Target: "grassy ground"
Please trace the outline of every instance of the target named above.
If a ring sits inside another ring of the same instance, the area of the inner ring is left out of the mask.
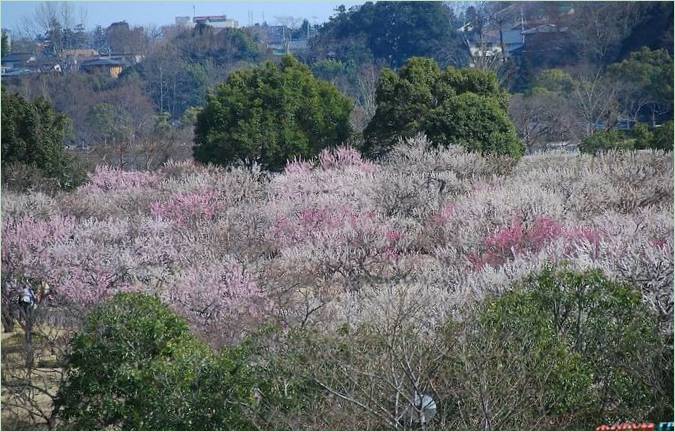
[[[29,377],[25,365],[24,331],[18,326],[14,326],[18,331],[2,334],[2,403],[1,418],[3,430],[47,430],[47,423],[44,417],[49,417],[52,407],[52,398],[44,392],[55,394],[57,390],[62,371],[59,367],[57,357],[52,346],[56,338],[63,337],[63,332],[52,328],[36,329],[33,337],[35,365]],[[38,389],[31,389],[28,383]]]

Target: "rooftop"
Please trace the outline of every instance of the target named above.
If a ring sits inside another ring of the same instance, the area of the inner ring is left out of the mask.
[[[112,59],[108,58],[100,58],[96,59],[88,60],[82,62],[81,67],[93,66],[126,66],[125,62],[121,60]]]

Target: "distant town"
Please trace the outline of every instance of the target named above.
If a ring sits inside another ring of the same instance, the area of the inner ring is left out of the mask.
[[[61,34],[57,34],[58,29],[51,29],[33,41],[23,40],[13,45],[12,32],[6,29],[1,30],[7,45],[2,54],[2,66],[0,70],[2,78],[20,77],[33,74],[78,72],[103,74],[115,78],[126,68],[138,63],[144,59],[143,27],[132,27],[125,21],[113,23],[106,28],[98,27],[92,32],[86,32],[81,24],[76,26],[71,30],[67,29]],[[306,51],[311,31],[309,24],[305,24],[306,32],[296,32],[288,25],[269,25],[265,23],[247,27],[272,54],[278,56]],[[217,31],[224,29],[240,29],[238,21],[223,15],[211,16],[176,16],[174,29],[192,29],[198,26],[207,26]]]

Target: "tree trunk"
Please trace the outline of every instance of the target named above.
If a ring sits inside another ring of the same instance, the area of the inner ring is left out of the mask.
[[[2,320],[3,332],[10,333],[14,331],[14,326],[15,324],[14,319],[14,315],[10,305],[4,305],[2,309]]]
[[[32,338],[33,316],[33,312],[29,305],[24,311],[25,319],[25,332],[24,337],[26,358],[25,365],[29,375],[33,367],[33,353]]]

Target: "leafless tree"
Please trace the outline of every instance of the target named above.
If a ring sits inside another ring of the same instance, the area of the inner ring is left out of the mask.
[[[579,134],[574,125],[577,121],[575,117],[575,113],[567,97],[550,92],[527,95],[520,94],[515,95],[510,99],[509,113],[518,131],[520,137],[528,149],[532,149],[548,142],[575,140]]]
[[[303,18],[301,18],[290,16],[274,16],[275,20],[281,25],[286,27],[290,29],[294,29],[298,28],[301,23],[303,22]]]
[[[374,320],[373,324],[357,325],[353,330],[334,341],[335,349],[315,353],[315,360],[305,368],[304,373],[318,384],[327,394],[329,399],[344,412],[353,412],[348,418],[334,419],[341,427],[363,429],[384,428],[397,430],[428,426],[423,416],[428,406],[420,406],[420,395],[426,395],[438,401],[437,393],[444,390],[437,387],[434,378],[447,352],[440,344],[433,327],[434,317],[429,316],[432,300],[418,289],[411,287],[392,286],[381,288],[383,293],[392,293],[369,303]],[[349,352],[340,352],[344,346]]]
[[[587,136],[592,134],[594,129],[600,125],[604,125],[604,129],[609,129],[616,121],[618,113],[618,102],[617,97],[618,89],[607,80],[599,68],[587,67],[579,68],[573,75],[574,78],[572,91],[569,96],[580,121],[583,126],[583,134]]]
[[[361,67],[356,76],[354,88],[356,102],[351,117],[352,128],[357,131],[362,131],[374,116],[377,107],[376,98],[376,92],[379,75],[379,68],[373,64],[368,64]]]
[[[59,388],[65,378],[63,367],[69,348],[69,342],[81,323],[76,317],[82,316],[81,311],[77,311],[65,305],[59,305],[49,295],[47,286],[42,284],[40,289],[36,289],[37,293],[35,306],[24,307],[15,317],[21,329],[3,340],[2,363],[3,402],[2,407],[3,421],[10,428],[47,428],[53,431],[57,426],[57,418],[54,403]],[[3,308],[8,306],[3,300]]]
[[[56,2],[46,1],[38,4],[32,16],[26,17],[22,20],[21,31],[24,35],[33,37],[40,34],[46,34],[53,30],[54,26],[58,26],[62,29],[73,29],[76,24],[76,15],[79,15],[79,24],[85,24],[87,15],[86,8],[80,6],[76,12],[73,2]]]
[[[640,19],[642,10],[639,4],[632,2],[578,2],[574,4],[575,14],[575,26],[573,30],[577,35],[586,56],[591,62],[598,63],[612,61],[621,40],[626,37],[633,27]]]

